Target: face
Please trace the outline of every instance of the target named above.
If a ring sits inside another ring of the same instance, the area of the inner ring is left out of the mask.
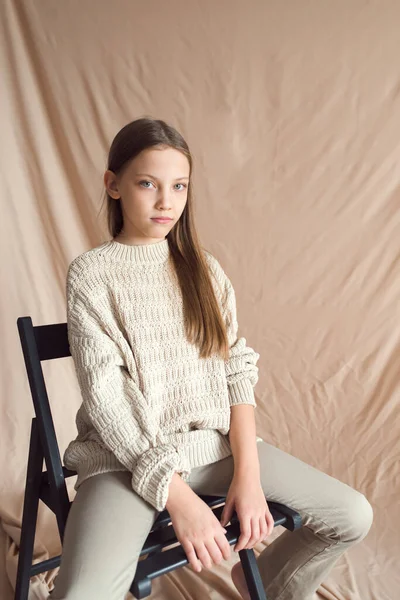
[[[155,147],[145,150],[133,159],[119,176],[108,170],[104,173],[104,183],[109,194],[114,199],[121,199],[124,225],[123,230],[114,240],[125,241],[130,244],[142,244],[155,243],[163,240],[179,219],[186,205],[189,179],[190,166],[187,157],[179,151],[169,147]],[[151,219],[159,217],[168,217],[172,219],[164,224]]]

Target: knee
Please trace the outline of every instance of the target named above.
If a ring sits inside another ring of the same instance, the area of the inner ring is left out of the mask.
[[[371,505],[365,496],[365,495],[360,492],[356,491],[351,497],[346,516],[346,525],[344,528],[343,537],[343,541],[347,541],[357,543],[366,537],[373,523],[373,510]]]

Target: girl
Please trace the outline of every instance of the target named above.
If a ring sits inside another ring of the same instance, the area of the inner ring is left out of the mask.
[[[76,494],[67,523],[60,570],[51,599],[122,600],[130,588],[144,541],[160,511],[166,508],[192,569],[200,571],[229,558],[231,551],[223,529],[236,509],[242,533],[234,549],[252,548],[271,534],[274,524],[266,499],[289,505],[301,513],[304,525],[293,533],[286,530],[257,558],[268,600],[309,600],[341,554],[365,537],[374,518],[371,505],[361,493],[256,437],[254,387],[258,379],[258,355],[238,333],[235,294],[231,282],[216,258],[200,246],[194,222],[192,158],[184,138],[163,120],[140,118],[123,127],[112,142],[104,176],[109,231],[112,239],[78,256],[70,264],[67,277],[67,313],[69,342],[83,401],[77,415],[78,437],[69,444],[63,459],[66,466],[77,471]],[[197,494],[227,495],[221,523]],[[232,568],[232,579],[242,598],[250,599],[240,561]]]

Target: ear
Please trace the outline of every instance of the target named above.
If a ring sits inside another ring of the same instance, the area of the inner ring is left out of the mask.
[[[104,185],[108,194],[114,199],[120,199],[121,195],[118,189],[118,183],[117,178],[114,172],[108,169],[105,172],[103,177]]]

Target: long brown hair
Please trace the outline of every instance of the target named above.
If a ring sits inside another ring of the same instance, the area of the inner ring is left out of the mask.
[[[182,295],[186,336],[188,341],[198,346],[200,358],[207,358],[216,352],[226,361],[228,357],[229,347],[226,328],[214,290],[207,261],[199,241],[194,221],[193,190],[192,176],[193,160],[187,143],[177,130],[162,120],[147,118],[139,118],[125,125],[115,136],[109,150],[107,168],[118,175],[139,153],[148,148],[155,146],[171,147],[183,153],[189,161],[190,173],[186,205],[178,221],[167,236],[171,260],[175,271]],[[121,201],[111,198],[105,189],[108,231],[114,239],[123,229],[123,217]]]

